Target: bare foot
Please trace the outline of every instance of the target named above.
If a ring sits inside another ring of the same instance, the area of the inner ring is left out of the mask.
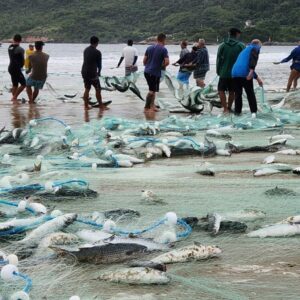
[[[150,108],[144,108],[144,113],[149,113],[154,111]]]
[[[151,107],[151,110],[155,112],[159,112],[160,111],[156,106],[152,106],[154,107]]]
[[[13,97],[11,99],[12,102],[16,102],[17,100],[17,98]]]
[[[37,104],[33,101],[29,101],[28,103],[31,105],[32,104]]]

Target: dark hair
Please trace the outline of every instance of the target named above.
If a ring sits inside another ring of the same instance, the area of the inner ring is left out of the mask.
[[[42,41],[36,41],[35,44],[35,49],[38,50],[42,50],[43,46],[44,46],[44,42]]]
[[[15,42],[21,42],[22,40],[22,36],[20,34],[16,34],[13,39]]]
[[[95,36],[92,36],[90,39],[90,44],[93,45],[100,43],[99,42],[99,38]]]
[[[188,44],[186,40],[184,40],[180,43],[184,46],[187,47]]]
[[[131,39],[130,38],[127,42],[128,47],[129,46],[132,46],[133,44],[133,40]]]
[[[197,51],[199,49],[195,46],[193,46],[192,49],[193,51]]]
[[[162,42],[166,40],[166,35],[164,33],[160,33],[159,35],[158,33],[157,40],[160,42]]]
[[[231,28],[229,31],[230,36],[237,36],[237,34],[241,34],[242,33],[239,29],[235,28]]]

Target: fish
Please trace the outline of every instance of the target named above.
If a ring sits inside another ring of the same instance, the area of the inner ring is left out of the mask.
[[[217,155],[222,156],[231,156],[232,154],[230,150],[226,149],[217,149],[216,152]]]
[[[285,150],[281,150],[276,152],[277,154],[288,155],[294,155],[292,156],[296,155],[300,155],[300,150],[288,149],[283,149]]]
[[[213,228],[212,232],[213,234],[217,234],[219,232],[221,224],[224,221],[229,221],[248,222],[252,222],[263,219],[266,217],[266,213],[260,210],[254,209],[244,209],[244,210],[233,212],[229,212],[220,214],[220,213],[209,214],[204,218],[201,219],[207,220],[213,224],[212,226]]]
[[[0,223],[0,234],[4,232],[2,231],[15,230],[19,229],[17,230],[20,232],[27,230],[27,227],[33,228],[31,227],[36,227],[41,224],[47,221],[49,217],[45,216],[41,216],[39,217],[29,218],[21,219],[17,219],[15,218],[11,220],[9,220],[5,222]]]
[[[206,246],[196,242],[192,245],[186,246],[160,255],[150,260],[157,263],[169,264],[176,263],[180,263],[192,261],[203,260],[211,258],[217,257],[221,254],[222,250],[216,246]]]
[[[55,232],[48,235],[42,239],[38,246],[39,249],[47,248],[52,246],[59,245],[67,245],[78,242],[78,236],[70,233],[59,232]]]
[[[281,173],[281,171],[271,168],[261,168],[263,169],[258,169],[254,171],[253,175],[254,177],[269,176],[275,174]]]
[[[271,225],[251,232],[246,235],[249,237],[257,237],[261,238],[270,237],[286,237],[298,235],[300,234],[300,224],[274,224],[276,225]]]
[[[280,222],[279,224],[300,224],[300,215],[296,215],[298,216],[291,216]]]
[[[122,161],[126,160],[132,162],[130,163],[137,164],[144,163],[144,161],[145,160],[141,159],[131,156],[123,154],[115,154],[114,156],[118,161]]]
[[[275,140],[270,142],[269,145],[273,146],[274,145],[285,145],[287,143],[287,139],[278,139],[280,140]]]
[[[159,271],[152,268],[136,267],[131,268],[126,268],[113,272],[109,272],[101,274],[97,279],[98,280],[111,282],[118,283],[122,283],[134,285],[147,285],[156,284],[154,285],[162,284],[166,284],[170,282],[170,278],[166,272]]]
[[[70,225],[76,220],[77,216],[77,214],[73,213],[68,213],[70,214],[65,214],[52,219],[44,223],[35,229],[30,232],[23,240],[19,241],[19,244],[28,245],[31,247],[37,246],[42,239],[47,235],[51,233],[59,231],[65,228]]]
[[[169,245],[155,242],[153,239],[147,238],[148,239],[131,236],[133,237],[126,237],[112,236],[102,241],[104,242],[102,243],[119,244],[134,244],[141,245],[147,247],[147,250],[150,251],[158,250],[162,251],[170,249]]]
[[[273,142],[279,140],[283,140],[283,139],[287,140],[291,139],[289,140],[294,140],[295,138],[295,137],[289,134],[278,134],[280,135],[275,135],[270,137],[269,140],[271,142]]]
[[[215,176],[215,171],[211,169],[207,169],[209,168],[201,170],[200,170],[196,172],[197,174],[205,176],[211,176],[211,177]]]
[[[263,160],[263,164],[270,164],[274,163],[276,159],[274,155],[271,155],[267,157]]]
[[[265,194],[268,196],[297,196],[297,193],[296,193],[292,190],[284,188],[279,188],[277,185],[275,188],[267,190],[266,192],[265,190]]]
[[[164,272],[166,272],[167,268],[165,264],[157,263],[156,263],[152,261],[148,261],[134,260],[130,262],[129,261],[128,266],[133,267],[145,267],[157,270]]]
[[[42,198],[54,200],[59,200],[62,198],[66,199],[67,198],[73,200],[74,200],[74,197],[81,198],[95,198],[98,196],[98,192],[88,188],[76,188],[72,187],[62,186],[54,193],[46,191],[41,191],[36,193],[36,195],[40,196]]]
[[[295,167],[297,168],[294,168],[292,172],[294,173],[292,174],[300,175],[300,167]]]
[[[214,129],[210,129],[206,131],[206,135],[210,137],[221,138],[221,139],[230,140],[233,138],[228,134],[220,132]]]
[[[95,243],[106,239],[112,237],[113,234],[108,233],[104,231],[96,230],[83,229],[76,232],[76,235],[81,239],[87,242],[91,243]]]
[[[55,247],[51,247],[51,249],[55,250],[59,255],[64,256],[71,256],[75,257],[80,262],[84,262],[96,264],[104,264],[119,263],[138,258],[147,254],[150,253],[146,246],[136,244],[128,243],[115,244],[109,243],[104,243],[99,245],[89,245],[81,246],[77,248]]]

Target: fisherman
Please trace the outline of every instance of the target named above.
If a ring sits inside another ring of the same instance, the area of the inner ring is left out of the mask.
[[[83,97],[85,109],[89,109],[89,93],[92,85],[95,89],[96,95],[100,110],[105,110],[109,109],[104,105],[102,101],[101,88],[99,77],[101,76],[102,62],[102,55],[100,51],[96,49],[99,44],[99,38],[93,35],[90,39],[90,45],[84,51],[84,59],[81,72],[84,82],[85,89]]]
[[[26,73],[31,73],[28,78],[26,84],[27,88],[26,88],[30,104],[33,104],[39,93],[39,89],[43,89],[47,76],[47,70],[49,55],[43,52],[44,41],[35,41],[35,47],[36,51],[33,54],[29,56],[29,62],[28,69]],[[32,93],[32,86],[35,89]]]
[[[147,83],[149,87],[149,91],[146,98],[145,108],[144,111],[148,112],[159,111],[155,106],[155,94],[159,91],[159,87],[162,70],[162,68],[166,68],[169,64],[169,58],[167,49],[165,48],[166,38],[166,34],[160,33],[157,37],[157,43],[148,47],[146,51],[144,56],[143,63],[145,67],[144,73]]]
[[[131,40],[128,40],[127,45],[124,49],[123,48],[122,55],[117,66],[117,68],[119,68],[125,58],[125,76],[129,76],[133,73],[137,72],[138,68],[136,64],[138,57],[138,52],[136,48],[134,47],[133,46],[133,40],[129,39]]]
[[[229,38],[224,41],[219,47],[218,51],[217,56],[216,70],[219,77],[218,90],[220,100],[225,114],[231,111],[232,105],[234,101],[234,83],[231,75],[233,66],[235,63],[241,51],[245,48],[244,44],[239,41],[239,38],[241,34],[240,30],[236,28],[231,28],[229,31]],[[229,93],[227,102],[226,96],[226,92]]]
[[[256,118],[257,108],[257,102],[254,90],[253,82],[253,78],[255,78],[260,86],[263,86],[263,82],[258,76],[255,71],[255,68],[257,64],[261,47],[261,41],[257,39],[254,39],[239,55],[232,69],[232,76],[234,80],[235,94],[235,114],[240,115],[242,111],[242,101],[243,87],[247,95],[250,110],[252,114],[252,118]]]
[[[291,88],[292,85],[292,83],[295,90],[297,86],[297,81],[300,76],[300,40],[298,46],[294,49],[293,50],[288,57],[279,62],[275,62],[274,64],[277,64],[289,62],[291,60],[293,60],[292,64],[290,68],[291,70],[290,75],[289,77],[286,91],[289,92]]]
[[[20,45],[22,39],[21,35],[17,34],[16,34],[13,39],[13,43],[9,46],[8,51],[10,61],[9,65],[8,70],[11,76],[12,86],[12,97],[11,101],[17,101],[18,97],[25,88],[26,86],[26,81],[24,76],[22,72],[22,69],[24,65],[24,50]]]
[[[183,40],[180,44],[181,49],[179,57],[181,60],[188,52],[189,54],[189,49],[188,51],[187,46],[188,44],[186,40]]]
[[[196,45],[195,44],[192,48],[192,51],[187,53],[182,57],[175,63],[172,65],[176,66],[180,66],[177,76],[177,79],[183,84],[189,85],[189,79],[193,71],[193,67],[188,66],[195,61],[197,57],[197,51],[198,49]]]
[[[25,52],[25,60],[24,67],[26,71],[29,69],[29,56],[33,54],[34,52],[34,46],[33,44],[29,44],[29,46],[27,50]]]
[[[205,45],[205,40],[203,39],[199,39],[198,45],[197,56],[196,60],[191,66],[195,67],[194,74],[194,78],[196,81],[197,86],[204,88],[205,86],[205,82],[204,82],[206,74],[209,70],[209,55],[207,49]]]

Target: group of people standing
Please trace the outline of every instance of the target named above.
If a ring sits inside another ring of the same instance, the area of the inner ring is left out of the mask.
[[[254,39],[251,43],[246,46],[240,42],[241,30],[232,27],[229,31],[229,36],[218,48],[216,67],[216,72],[219,77],[218,92],[224,113],[233,112],[232,107],[235,102],[234,113],[238,115],[242,113],[242,94],[245,89],[252,115],[256,117],[257,105],[253,81],[256,80],[260,86],[264,84],[255,71],[257,65],[262,44],[258,39]],[[17,34],[8,49],[10,61],[8,70],[11,76],[12,86],[12,101],[16,101],[21,92],[26,88],[30,104],[34,102],[47,79],[47,68],[49,55],[43,52],[44,43],[40,41],[35,42],[35,46],[30,45],[24,58],[24,50],[20,45],[22,37]],[[162,33],[157,36],[157,42],[147,48],[143,58],[144,70],[144,75],[149,88],[144,107],[145,112],[155,112],[160,109],[155,103],[156,94],[159,90],[160,82],[164,72],[170,63],[166,42],[167,36]],[[187,41],[181,41],[181,50],[179,59],[173,65],[180,67],[178,73],[177,78],[182,85],[188,85],[190,77],[193,73],[198,87],[205,88],[205,77],[210,68],[208,51],[204,39],[199,39],[198,43],[193,45],[191,52],[187,49]],[[92,85],[95,89],[96,96],[100,110],[108,109],[107,104],[102,101],[100,78],[102,67],[102,54],[97,48],[99,44],[99,38],[93,35],[90,39],[90,44],[83,52],[83,63],[81,73],[83,78],[85,89],[83,97],[85,108],[90,109],[89,95]],[[138,50],[133,46],[133,40],[128,40],[127,45],[123,50],[117,66],[118,68],[125,59],[125,76],[129,76],[137,71]],[[290,76],[287,87],[288,92],[293,84],[296,89],[298,77],[300,79],[300,45],[297,46],[289,56],[276,64],[283,63],[293,60]],[[26,70],[27,80],[22,71],[24,66]]]
[[[9,73],[11,77],[12,85],[12,101],[17,101],[18,97],[26,87],[26,89],[30,105],[33,104],[39,93],[39,90],[43,88],[47,77],[47,68],[49,57],[49,55],[43,52],[44,42],[40,41],[36,41],[34,46],[29,44],[29,50],[26,50],[26,59],[24,53],[25,53],[24,49],[20,45],[22,38],[20,34],[16,34],[13,39],[13,43],[9,46],[8,51],[10,61],[8,69]],[[24,66],[27,76],[27,80],[22,71]]]

